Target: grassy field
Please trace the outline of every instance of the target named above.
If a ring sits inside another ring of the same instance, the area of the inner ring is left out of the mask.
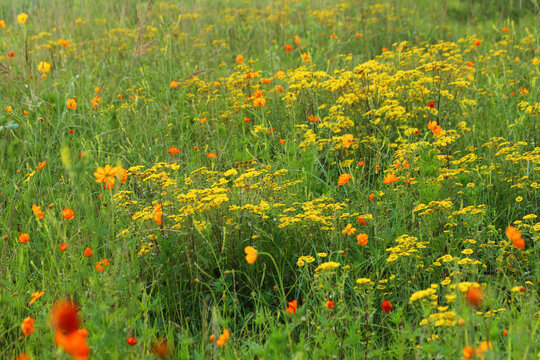
[[[0,359],[540,359],[539,325],[540,151],[540,6],[536,0],[443,0],[353,0],[211,1],[3,0],[0,7]]]

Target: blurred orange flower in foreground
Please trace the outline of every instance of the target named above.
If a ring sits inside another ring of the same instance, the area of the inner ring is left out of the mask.
[[[34,325],[33,325],[35,320],[32,317],[28,317],[24,319],[21,325],[21,329],[24,335],[27,336],[34,332]]]
[[[246,246],[244,250],[246,254],[246,260],[248,264],[253,264],[257,259],[257,251],[254,247],[250,246]]]

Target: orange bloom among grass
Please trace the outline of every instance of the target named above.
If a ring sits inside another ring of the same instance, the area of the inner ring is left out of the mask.
[[[62,215],[63,219],[67,220],[71,220],[73,219],[75,214],[73,210],[69,208],[64,208],[66,209],[62,210]]]
[[[93,250],[92,252],[91,248],[87,247],[84,251],[83,253],[85,257],[91,257],[93,254]]]
[[[512,241],[514,247],[518,249],[524,249],[525,247],[525,242],[521,235],[521,232],[517,230],[512,226],[508,226],[506,229],[506,235],[508,239]]]
[[[292,315],[296,314],[296,313],[298,306],[297,300],[293,300],[293,301],[287,303],[287,306],[285,310],[290,314]]]
[[[66,101],[66,106],[67,104],[68,109],[72,110],[76,110],[77,108],[77,103],[75,99],[76,98],[71,98]]]
[[[246,246],[244,250],[246,254],[246,260],[248,264],[254,264],[257,259],[257,255],[258,255],[257,251],[254,247],[250,246]]]
[[[366,246],[368,243],[368,235],[364,233],[361,233],[357,235],[357,244],[364,246]]]
[[[348,183],[351,177],[352,176],[348,173],[344,173],[339,176],[338,183],[339,186],[342,186]]]
[[[45,294],[45,292],[43,291],[39,292],[32,293],[32,298],[28,304],[30,306],[32,304]]]
[[[396,174],[390,173],[386,175],[383,181],[383,184],[391,184],[399,181],[399,178],[395,175]]]
[[[32,317],[28,317],[24,319],[21,325],[21,329],[24,335],[27,336],[28,336],[34,332],[34,325],[33,325],[35,320]]]
[[[25,233],[21,233],[19,236],[19,238],[18,242],[21,243],[25,243],[29,242],[30,237],[29,234]]]
[[[43,219],[44,215],[44,213],[41,209],[41,207],[36,205],[37,204],[33,204],[32,207],[32,211],[38,219]]]

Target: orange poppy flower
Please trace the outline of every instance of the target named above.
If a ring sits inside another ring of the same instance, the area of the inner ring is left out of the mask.
[[[300,38],[298,36],[294,36],[294,42],[297,44],[295,45],[300,45]]]
[[[388,313],[393,310],[393,306],[390,301],[386,300],[383,300],[381,307],[381,309],[387,313]]]
[[[248,123],[250,122],[250,119],[247,117],[246,116],[243,120],[243,122]]]
[[[66,243],[62,243],[59,248],[60,251],[63,252],[67,249],[68,245]]]
[[[469,304],[474,307],[479,307],[482,303],[484,298],[484,294],[482,289],[481,287],[472,285],[468,289],[466,293],[466,299]]]
[[[258,252],[257,251],[254,247],[250,246],[246,246],[244,250],[246,254],[246,260],[248,264],[253,264],[257,259]]]
[[[298,304],[296,300],[292,300],[294,301],[288,302],[287,307],[285,310],[291,315],[296,314],[296,309],[297,311]]]
[[[75,99],[76,98],[71,98],[66,101],[66,106],[67,104],[68,109],[75,110],[77,109],[77,103]]]
[[[27,304],[30,306],[32,304],[45,294],[45,292],[43,291],[39,292],[32,293],[32,298],[30,302]]]
[[[35,215],[38,219],[43,219],[44,215],[44,213],[41,209],[41,207],[36,205],[37,204],[33,204],[32,206],[32,210]]]
[[[181,84],[178,82],[173,80],[172,79],[169,85],[169,86],[172,90],[172,88],[176,88]]]
[[[352,176],[348,173],[344,173],[339,176],[338,183],[339,186],[342,186],[348,183],[351,177]]]
[[[61,333],[68,334],[74,332],[79,329],[80,323],[78,312],[78,308],[75,303],[70,300],[58,300],[53,306],[51,314],[51,322],[54,328]]]
[[[33,325],[35,320],[32,317],[28,317],[24,319],[21,325],[21,329],[24,335],[27,336],[34,332],[34,325]]]
[[[280,144],[285,144],[286,140],[285,142],[285,139],[281,139],[279,140]]]
[[[74,360],[87,360],[90,354],[90,350],[88,346],[87,339],[88,331],[85,329],[79,329],[74,331],[67,333],[57,330],[54,336],[54,340],[56,344],[64,350],[67,354],[71,355]]]
[[[508,226],[506,229],[506,235],[508,239],[512,241],[513,245],[518,249],[524,249],[525,245],[524,239],[521,236],[521,232],[517,230],[512,226]]]
[[[93,174],[96,178],[96,182],[100,183],[104,183],[109,189],[113,187],[115,182],[115,177],[118,171],[117,167],[112,167],[108,164],[103,167],[104,168],[98,167],[95,173]]]
[[[357,235],[357,244],[364,246],[366,246],[368,243],[368,235],[364,233],[361,233]]]
[[[154,220],[158,226],[161,226],[162,224],[162,205],[160,204],[156,204],[154,207],[153,212],[154,216]]]
[[[288,44],[284,46],[284,49],[287,51],[292,51],[292,45]]]
[[[375,199],[375,198],[374,194],[371,193],[368,198],[369,200],[369,201],[373,202]]]
[[[174,146],[170,148],[169,147],[168,152],[172,155],[174,155],[178,153],[181,153],[181,150]]]
[[[25,353],[22,353],[20,354],[16,357],[11,360],[30,360],[29,356]]]
[[[243,55],[237,55],[236,60],[236,61],[238,64],[242,64],[243,62]]]
[[[18,242],[21,243],[27,243],[29,240],[30,239],[29,234],[25,233],[21,233],[19,236],[19,238]]]
[[[263,84],[271,84],[271,79],[266,78],[262,78],[261,81]]]
[[[467,346],[463,348],[463,357],[468,360],[475,356],[475,354],[476,352],[474,347],[470,346]]]
[[[62,217],[66,220],[72,220],[74,218],[74,214],[75,215],[73,210],[69,208],[64,208],[66,209],[62,210]]]
[[[325,303],[325,307],[328,309],[332,309],[335,308],[335,303],[331,300],[327,300],[326,305]]]
[[[45,161],[41,161],[43,162],[39,162],[37,166],[35,167],[39,173],[39,171],[48,163]]]
[[[318,116],[312,115],[308,115],[308,120],[311,122],[318,122],[320,120]]]
[[[168,340],[162,339],[160,340],[159,340],[154,344],[153,349],[152,348],[154,354],[161,359],[165,359],[169,354],[170,350],[167,341]]]
[[[99,272],[103,271],[104,268],[103,267],[100,262],[96,262],[96,264],[95,268],[97,272]]]
[[[309,54],[305,52],[301,54],[301,56],[304,62],[308,63],[308,61],[309,63],[311,59]]]
[[[363,216],[358,216],[358,223],[363,226],[365,226],[367,223],[365,219],[364,220]]]
[[[253,99],[253,106],[256,107],[260,107],[265,106],[266,102],[265,98],[261,97],[260,97]]]
[[[399,181],[399,178],[395,175],[396,174],[390,173],[386,175],[383,181],[383,184],[390,184]]]
[[[84,256],[87,257],[91,257],[93,254],[92,250],[90,249],[92,248],[87,247],[84,251]]]
[[[477,39],[475,39],[474,45],[478,47],[479,46],[481,45],[482,41],[483,40]]]
[[[207,157],[210,158],[217,158],[217,153],[207,153]]]
[[[216,342],[216,344],[220,347],[224,346],[225,345],[227,341],[230,336],[230,333],[228,329],[225,329]]]
[[[137,339],[134,337],[130,337],[125,341],[131,346],[133,346],[137,344]]]
[[[344,147],[347,148],[351,146],[353,141],[354,141],[354,138],[352,134],[345,134],[341,139],[341,141]]]

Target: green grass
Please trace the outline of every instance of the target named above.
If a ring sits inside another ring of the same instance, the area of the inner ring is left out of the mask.
[[[170,358],[221,359],[251,358],[338,359],[463,359],[463,348],[489,341],[491,349],[475,357],[487,359],[528,359],[538,355],[538,268],[540,153],[538,82],[540,78],[539,6],[536,1],[496,1],[450,0],[442,2],[373,0],[252,2],[228,1],[47,1],[2,1],[0,15],[6,26],[0,32],[0,237],[0,358],[12,359],[25,352],[31,359],[70,358],[55,342],[50,312],[57,300],[69,298],[77,305],[92,359],[150,359],[158,357],[153,345],[166,338]],[[125,183],[118,176],[112,189],[106,190],[93,173],[108,164],[128,170]],[[485,296],[476,309],[466,300],[470,283],[478,283]],[[510,224],[519,230],[526,247],[518,249],[505,233]],[[35,319],[33,333],[25,337],[20,324],[29,316]],[[258,260],[248,265],[244,248],[256,247]],[[231,334],[223,347],[215,342],[227,328]],[[43,75],[37,69],[42,60],[51,64],[51,70]],[[266,105],[254,107],[255,95],[260,89]],[[72,221],[61,218],[65,207],[75,210]],[[432,288],[425,299],[412,300],[411,295]],[[369,235],[367,245],[356,244],[359,232]],[[440,136],[427,127],[432,120],[442,127]],[[348,184],[337,185],[341,174],[351,174]],[[384,299],[394,307],[388,314],[380,308]],[[353,236],[342,232],[349,223],[357,229]],[[96,263],[106,258],[110,264],[97,272]],[[29,14],[26,24],[17,23],[18,13]],[[68,109],[66,100],[76,97],[77,109]],[[31,209],[39,205],[45,216],[40,220]],[[28,243],[18,243],[20,233],[30,234]],[[156,221],[157,204],[162,206],[162,222]],[[33,292],[46,292],[30,306]],[[398,176],[398,182],[385,183],[389,174]],[[346,147],[344,135],[353,135],[351,145]],[[138,340],[133,347],[125,342],[132,336]],[[295,314],[288,303],[298,301]],[[168,153],[173,146],[182,152]]]

